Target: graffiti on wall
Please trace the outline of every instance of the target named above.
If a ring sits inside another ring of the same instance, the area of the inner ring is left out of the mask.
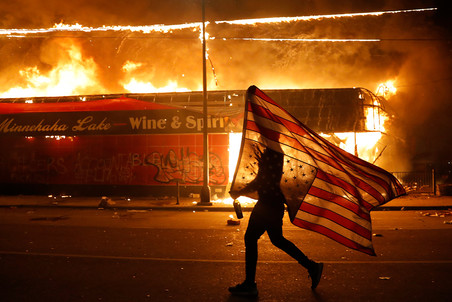
[[[129,154],[118,154],[105,158],[100,158],[96,156],[83,154],[79,152],[76,157],[73,172],[74,178],[77,183],[84,184],[94,183],[111,184],[131,184],[133,181],[133,172]]]
[[[9,159],[2,159],[4,168],[9,171],[8,175],[2,173],[4,178],[9,178],[8,182],[31,183],[104,184],[134,184],[153,185],[173,183],[177,181],[183,184],[199,184],[203,182],[203,159],[196,152],[192,152],[187,148],[181,148],[180,154],[170,148],[167,152],[133,153],[118,153],[105,157],[101,157],[79,152],[75,155],[57,156],[51,156],[43,153],[33,152],[14,152],[10,154]],[[211,185],[226,185],[227,177],[220,155],[211,152],[209,156],[209,179]]]
[[[203,160],[202,156],[198,156],[195,152],[190,152],[188,148],[185,149],[181,148],[180,156],[178,157],[175,151],[171,149],[165,154],[154,152],[147,155],[143,158],[139,158],[139,154],[134,154],[136,157],[134,161],[141,165],[152,165],[157,168],[157,172],[153,179],[160,183],[168,183],[178,181],[182,183],[193,184],[198,184],[203,182]],[[226,180],[226,176],[221,159],[216,153],[209,153],[209,180],[212,185],[216,185],[225,184]]]
[[[20,152],[11,152],[9,160],[3,160],[3,165],[9,172],[9,177],[13,182],[28,183],[47,183],[50,178],[56,177],[67,173],[67,168],[62,157],[47,157],[37,152],[33,152],[25,154]]]

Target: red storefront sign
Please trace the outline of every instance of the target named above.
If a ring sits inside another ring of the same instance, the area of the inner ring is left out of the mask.
[[[176,181],[183,185],[203,185],[203,156],[202,117],[201,113],[178,108],[126,98],[83,102],[24,104],[0,104],[0,141],[4,147],[0,149],[0,183],[5,184],[89,185],[141,186],[161,186],[174,185]],[[219,186],[226,186],[228,182],[228,152],[229,138],[225,131],[225,122],[223,118],[209,117],[209,165],[210,185]]]

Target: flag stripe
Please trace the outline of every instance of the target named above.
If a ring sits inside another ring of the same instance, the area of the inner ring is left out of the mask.
[[[359,158],[352,155],[336,146],[332,145],[325,139],[305,126],[301,124],[298,120],[281,108],[271,99],[267,97],[262,92],[256,93],[260,98],[254,101],[259,102],[261,106],[267,105],[269,111],[273,111],[273,114],[284,120],[286,120],[295,124],[295,127],[300,127],[301,132],[297,134],[303,133],[303,135],[308,137],[312,142],[315,142],[325,148],[333,148],[338,151],[349,161],[351,161],[359,165],[369,168],[375,172],[379,171],[383,175],[387,175],[386,171],[363,160]],[[295,128],[293,132],[297,133],[296,129]],[[290,124],[288,129],[291,129]]]
[[[320,165],[326,164],[330,167],[323,166],[323,169],[336,176],[342,175],[342,179],[353,185],[355,185],[367,192],[376,200],[374,201],[370,201],[371,204],[379,204],[385,201],[384,196],[377,190],[380,189],[385,190],[385,188],[380,188],[374,189],[375,187],[379,187],[380,183],[373,182],[371,178],[363,179],[365,177],[360,174],[356,174],[356,171],[342,166],[332,158],[324,155],[323,153],[320,154],[310,149],[311,145],[303,144],[298,140],[292,137],[283,136],[285,137],[278,140],[283,141],[287,140],[286,144],[299,151],[308,153],[312,159],[307,162],[314,165],[316,161]],[[282,132],[278,131],[281,125],[275,124],[268,120],[256,118],[254,121],[248,121],[247,125],[247,129],[259,132],[260,130],[264,136],[276,140]],[[331,171],[331,169],[340,170],[338,171]],[[259,121],[260,128],[256,122]],[[267,126],[265,128],[261,125]],[[275,130],[276,132],[271,132]]]
[[[312,195],[308,195],[300,206],[300,210],[316,216],[320,216],[324,218],[328,219],[347,229],[352,231],[357,234],[367,239],[371,237],[370,227],[370,223],[364,226],[363,227],[361,219],[356,222],[349,219],[350,218],[341,214],[349,215],[351,218],[350,212],[346,212],[331,205],[329,205],[329,208],[320,206],[319,200]],[[311,200],[316,202],[310,203]]]
[[[307,153],[289,146],[279,145],[287,153],[295,153],[294,157],[311,165],[317,165],[323,170],[322,179],[342,187],[355,197],[358,197],[361,193],[363,200],[367,204],[366,208],[370,209],[376,204],[381,204],[382,200],[380,195],[380,199],[375,199],[374,195],[368,195],[367,187],[364,182],[358,181],[359,177],[355,179],[355,187],[351,182],[349,175],[340,170],[335,169],[329,165],[324,163],[321,161],[316,161]],[[268,139],[276,140],[279,134],[271,130],[264,127],[258,127],[254,122],[249,122],[249,128],[248,126],[247,138],[255,140],[257,143],[261,132]],[[375,188],[370,187],[373,191]]]
[[[272,100],[267,98],[267,100],[260,100],[259,112],[265,112],[264,115],[269,118],[276,116],[280,119],[278,122],[284,124],[291,132],[300,134],[301,132],[305,138],[317,143],[334,158],[339,159],[342,164],[348,165],[350,161],[357,165],[368,172],[372,171],[368,177],[375,176],[373,180],[380,183],[380,185],[384,186],[387,192],[392,192],[392,187],[389,185],[394,181],[394,177],[382,169],[352,155],[336,146],[333,145],[317,134],[311,131],[301,124],[292,116],[286,112],[281,110]],[[403,188],[399,185],[397,188],[397,192],[404,192]],[[268,109],[260,106],[270,107]],[[269,113],[270,110],[273,113]]]
[[[296,216],[295,220],[296,219],[308,222],[312,224],[322,225],[323,227],[327,229],[331,232],[335,234],[333,239],[337,241],[343,240],[339,237],[344,237],[348,239],[348,240],[364,247],[370,248],[372,245],[370,238],[365,238],[348,229],[343,227],[334,221],[333,221],[322,216],[314,215],[305,211],[299,211]]]
[[[351,240],[346,237],[341,235],[334,232],[322,225],[316,224],[296,218],[293,222],[293,224],[305,229],[311,230],[326,236],[348,247],[362,252],[374,256],[375,254],[372,245],[368,246],[368,245],[364,246]]]
[[[372,186],[367,183],[357,175],[351,174],[344,167],[340,165],[338,161],[334,161],[333,158],[324,156],[314,152],[312,152],[313,157],[325,163],[331,167],[341,171],[347,174],[347,178],[351,179],[354,185],[370,193],[376,200],[380,202],[384,202],[384,198],[379,191]],[[373,186],[377,186],[376,182]],[[332,174],[334,175],[334,171]],[[345,177],[341,178],[344,179]],[[358,175],[361,176],[363,175]]]
[[[339,153],[336,149],[336,155],[338,159],[344,166],[348,172],[356,176],[361,175],[359,176],[367,178],[368,185],[375,187],[377,185],[383,187],[384,191],[387,192],[391,191],[390,181],[387,175],[383,175],[377,171],[371,169],[366,165],[361,165],[357,163],[351,164],[347,163],[347,161],[344,157],[344,153],[346,153],[343,149]]]
[[[322,188],[322,182],[316,179],[313,184],[309,192],[312,195],[316,197],[321,199],[326,200],[344,208],[356,215],[364,219],[370,219],[370,216],[367,210],[362,208],[355,202],[350,202],[350,199],[346,199],[346,198],[331,192]]]
[[[387,174],[377,173],[378,171],[368,169],[368,163],[360,159],[358,163],[354,163],[360,166],[358,170],[342,158],[349,158],[349,154],[345,151],[331,144],[325,145],[324,139],[319,136],[315,137],[308,135],[308,133],[300,124],[295,121],[283,120],[274,120],[275,114],[270,114],[268,109],[256,105],[252,108],[256,108],[257,112],[262,114],[261,116],[279,124],[283,124],[293,135],[297,135],[299,140],[308,140],[305,144],[311,148],[314,146],[318,148],[313,149],[318,153],[312,153],[312,155],[321,157],[323,161],[327,162],[337,168],[344,170],[345,169],[355,177],[366,177],[367,181],[361,182],[360,186],[366,186],[370,189],[369,193],[380,202],[382,202],[386,199],[376,190],[371,189],[375,184],[373,183],[378,183],[378,185],[383,187],[385,192],[389,192],[393,190],[389,184],[391,180],[387,178]],[[276,125],[278,132],[283,132],[280,125]],[[260,122],[268,125],[269,128],[269,121],[260,120]],[[367,184],[367,182],[372,182],[372,184]],[[301,136],[300,133],[306,134]],[[344,168],[340,166],[344,164]],[[279,118],[284,119],[284,116]],[[368,173],[372,171],[374,173]],[[361,178],[360,181],[364,181]]]
[[[314,165],[315,163],[310,155],[302,150],[295,148],[290,145],[291,143],[296,144],[303,148],[297,141],[289,137],[281,138],[280,136],[278,141],[273,139],[277,144],[280,144],[282,149],[291,150],[289,151],[295,155],[291,156],[297,158],[309,164]],[[247,127],[247,134],[246,138],[253,140],[257,143],[259,142],[261,131],[267,135],[263,138],[271,138],[269,137],[276,138],[279,133],[264,127],[258,127],[252,124],[255,122],[249,122],[249,127]],[[284,143],[281,142],[284,141]]]
[[[360,189],[359,187],[355,186],[352,185],[340,178],[335,176],[334,174],[329,174],[327,173],[323,170],[319,169],[317,172],[317,178],[332,185],[338,186],[348,193],[356,199],[358,199],[363,196],[364,193],[365,195],[365,191]],[[363,206],[368,210],[370,210],[374,206],[366,200],[363,200]]]
[[[270,148],[284,154],[283,177],[281,181],[281,188],[285,195],[291,221],[298,226],[318,232],[342,244],[370,255],[375,255],[372,245],[370,210],[406,192],[393,175],[337,147],[304,125],[256,87],[252,86],[248,90],[241,152],[231,188],[243,188],[256,177],[255,162],[256,149]],[[240,178],[235,178],[240,170]],[[256,192],[249,192],[248,197]]]
[[[307,130],[302,128],[300,124],[292,120],[284,120],[285,117],[277,116],[281,119],[275,120],[274,118],[276,114],[270,114],[268,109],[255,105],[258,113],[263,113],[260,116],[268,119],[268,121],[260,120],[259,122],[266,124],[270,128],[269,121],[278,123],[278,125],[270,127],[272,128],[276,128],[278,132],[281,132],[281,124],[285,126],[290,131],[292,135],[296,135],[299,140],[309,140],[305,144],[309,146],[319,153],[332,159],[332,160],[344,165],[353,169],[352,175],[356,176],[356,169],[342,158],[349,158],[349,154],[345,151],[327,142],[330,145],[325,145],[324,139],[320,136],[314,137],[308,134]],[[377,174],[377,171],[373,170],[367,170],[369,164],[360,159],[356,164],[361,168],[362,172],[368,179],[378,183],[379,185],[384,187],[385,191],[392,190],[388,184],[391,181],[387,179],[387,174]],[[375,198],[380,199],[377,191],[372,193],[377,195]],[[303,136],[299,134],[303,132]],[[253,115],[254,111],[250,113]],[[351,169],[347,169],[349,170],[351,173]],[[371,171],[374,173],[369,173]]]
[[[247,124],[247,130],[255,131],[261,134],[263,134],[264,137],[269,138],[275,141],[278,141],[281,134],[280,132],[274,130],[264,126],[263,124],[258,124],[252,121],[249,121]]]
[[[258,105],[268,112],[270,112],[270,115],[274,115],[279,117],[283,119],[284,120],[296,120],[292,115],[280,107],[280,106],[273,102],[270,102],[269,99],[255,97],[251,99],[254,102],[249,102],[248,109],[249,107],[249,111],[253,111],[252,106]]]
[[[344,179],[349,180],[349,176],[339,170],[335,170],[330,166],[320,161],[313,161],[312,157],[306,153],[299,150],[294,151],[292,147],[283,145],[273,141],[271,142],[267,140],[267,144],[272,145],[273,149],[277,150],[277,146],[281,148],[287,153],[293,153],[293,157],[310,165],[315,165],[322,169],[319,177],[326,181],[330,182],[333,184],[340,186],[356,198],[361,197],[366,206],[367,209],[370,209],[376,205],[380,204],[382,200],[376,200],[373,196],[368,194],[369,193],[359,187],[355,186],[344,180]],[[249,130],[247,133],[247,138],[253,140],[257,143],[260,137],[259,130],[256,126],[256,131]],[[276,136],[268,129],[261,127],[262,132],[267,134],[267,138],[274,137]]]
[[[332,195],[341,197],[347,200],[347,204],[359,206],[359,196],[357,193],[356,196],[355,196],[340,186],[338,186],[330,182],[324,180],[319,177],[320,174],[323,173],[319,168],[316,173],[316,178],[313,183],[312,185],[319,189],[320,189],[326,192],[325,194],[332,194]],[[320,196],[318,197],[324,198],[330,196],[326,196],[324,197]]]

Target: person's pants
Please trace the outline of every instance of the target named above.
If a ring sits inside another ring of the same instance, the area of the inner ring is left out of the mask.
[[[284,207],[281,209],[265,206],[263,206],[258,202],[255,206],[250,216],[249,222],[245,236],[245,242],[246,252],[245,256],[246,264],[246,281],[255,283],[256,268],[258,256],[258,240],[266,230],[273,245],[277,247],[285,252],[301,264],[304,268],[309,269],[313,262],[299,249],[290,241],[285,238],[282,233],[282,221],[284,214]]]

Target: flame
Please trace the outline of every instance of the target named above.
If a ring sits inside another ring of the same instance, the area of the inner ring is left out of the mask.
[[[98,68],[93,59],[82,55],[81,48],[72,40],[66,39],[59,43],[61,57],[49,72],[42,72],[37,66],[27,67],[19,71],[19,75],[25,84],[19,87],[12,88],[0,95],[0,97],[58,96],[91,93],[99,93],[99,87],[103,87],[96,78]],[[385,130],[384,125],[387,117],[382,114],[379,102],[375,99],[373,103],[365,106],[366,129],[372,132],[360,133],[336,133],[324,136],[339,142],[340,147],[369,161],[375,158],[377,151],[376,145]],[[202,22],[173,25],[131,26],[116,26],[88,27],[77,23],[72,25],[61,23],[55,24],[53,28],[41,29],[0,29],[0,35],[13,36],[25,36],[31,34],[37,34],[57,32],[97,32],[118,31],[139,32],[144,34],[153,33],[172,33],[177,30],[190,29],[201,34],[198,38],[202,39]],[[121,84],[125,90],[134,93],[169,92],[191,91],[189,89],[180,87],[177,81],[169,79],[164,86],[158,87],[150,81],[148,72],[136,72],[147,67],[144,63],[128,60],[123,65],[121,70],[124,74],[124,79]],[[249,25],[316,20],[328,18],[344,18],[364,16],[379,16],[385,14],[405,13],[436,10],[436,8],[390,11],[350,14],[308,16],[298,17],[268,18],[226,21],[216,21],[215,25],[223,23],[241,25]],[[231,182],[237,161],[241,138],[241,133],[230,133],[230,148],[229,169]],[[352,41],[371,42],[381,41],[377,39],[271,39],[259,38],[263,41],[311,41],[348,42]],[[394,81],[389,81],[379,86],[377,93],[381,92],[385,97],[396,92]],[[215,39],[206,31],[206,39]],[[229,38],[233,39],[244,39],[257,40],[258,38]],[[206,59],[210,60],[208,53],[206,53]],[[215,71],[211,62],[214,75]]]
[[[320,133],[321,136],[325,138],[332,143],[336,145],[342,149],[350,153],[360,157],[360,158],[372,163],[377,157],[379,152],[377,144],[382,136],[381,132],[342,132],[330,134]]]
[[[252,206],[258,201],[244,196],[240,196],[240,197],[236,199],[239,201],[242,206],[243,207]],[[233,199],[229,197],[224,197],[226,198],[218,198],[214,200],[211,201],[215,203],[220,203],[226,205],[233,205],[234,199]]]
[[[320,15],[305,16],[289,17],[278,17],[266,18],[250,19],[246,19],[227,21],[217,21],[214,23],[219,24],[224,23],[228,24],[243,25],[253,25],[267,23],[265,24],[272,23],[292,22],[303,21],[319,20],[323,19],[356,17],[365,16],[379,16],[387,14],[392,14],[407,13],[418,12],[433,11],[438,9],[436,8],[423,8],[419,9],[396,10],[388,11],[371,12],[357,13],[340,14]]]
[[[382,110],[381,105],[378,100],[379,99],[374,99],[373,103],[372,105],[368,105],[364,107],[364,111],[366,118],[365,125],[366,123],[366,130],[369,131],[385,132],[385,128],[384,126],[385,122],[389,119],[389,116]]]
[[[129,82],[123,85],[126,90],[133,93],[142,93],[165,92],[186,92],[190,91],[190,90],[186,88],[182,88],[178,87],[178,85],[177,81],[173,81],[169,80],[166,86],[158,88],[154,86],[151,82],[146,82],[138,80],[134,78],[131,78]]]
[[[185,88],[179,87],[177,81],[169,80],[167,81],[167,85],[162,87],[156,87],[149,81],[143,78],[149,76],[148,73],[144,73],[141,79],[138,79],[135,74],[139,75],[139,73],[135,73],[145,64],[139,62],[135,62],[128,60],[123,64],[122,69],[128,79],[122,83],[124,89],[132,93],[143,93],[166,92],[187,92],[191,90]]]
[[[55,96],[84,94],[91,89],[97,88],[98,84],[97,77],[97,66],[92,58],[84,58],[80,48],[73,40],[58,40],[59,55],[53,69],[46,73],[42,73],[37,66],[27,67],[19,71],[19,77],[25,84],[21,86],[11,88],[5,92],[0,94],[0,97],[6,98],[11,97]]]
[[[252,41],[275,42],[379,42],[382,40],[380,39],[373,38],[367,39],[340,39],[318,38],[222,38],[223,41],[232,40]]]
[[[378,143],[385,132],[385,122],[390,118],[382,109],[381,104],[378,98],[373,98],[370,102],[364,104],[365,126],[365,132],[352,132],[328,134],[320,134],[324,137],[344,150],[365,160],[372,163],[378,158],[379,154]]]
[[[123,64],[122,69],[125,72],[131,72],[136,70],[142,66],[143,65],[142,63],[138,63],[130,61],[127,61]]]
[[[78,23],[72,24],[65,24],[61,22],[50,28],[24,29],[0,29],[0,36],[17,37],[24,37],[31,34],[43,34],[59,32],[87,32],[85,33],[114,31],[115,32],[121,31],[140,32],[144,34],[155,33],[171,33],[176,30],[191,29],[195,31],[200,30],[202,23],[200,22],[171,25],[156,25],[134,26],[118,26],[120,25],[110,26],[94,27],[84,26]]]
[[[53,69],[44,74],[37,66],[30,67],[26,67],[18,71],[20,79],[24,84],[12,88],[0,94],[0,98],[36,97],[39,96],[61,96],[96,93],[104,93],[107,91],[99,91],[99,87],[104,87],[98,80],[98,68],[92,57],[85,58],[82,54],[81,48],[72,39],[58,40],[56,47],[57,57]],[[186,92],[191,90],[179,86],[177,81],[168,80],[167,84],[162,87],[155,87],[149,80],[133,77],[133,72],[144,66],[141,62],[126,61],[122,67],[126,79],[122,83],[124,89],[132,93],[173,92]]]
[[[0,95],[0,97],[52,96],[82,94],[109,93],[96,78],[97,66],[92,58],[83,58],[80,47],[74,45],[64,47],[71,60],[62,60],[49,72],[44,73],[36,66],[26,67],[18,73],[25,84],[8,90]],[[24,29],[0,29],[0,36],[13,37],[26,37],[30,35],[36,35],[63,32],[83,32],[87,33],[100,32],[123,32],[149,34],[154,33],[171,33],[182,30],[191,30],[200,34],[198,38],[202,41],[203,31],[210,23],[195,22],[182,24],[169,25],[119,26],[121,25],[94,27],[85,26],[78,23],[68,24],[61,22],[50,28]],[[387,14],[413,13],[418,12],[434,11],[438,8],[422,8],[414,9],[342,14],[266,18],[224,21],[215,21],[214,24],[250,25],[280,23],[328,19],[370,16],[379,16]],[[132,76],[131,72],[142,67],[142,63],[127,61],[122,70],[126,75],[121,83],[126,91],[139,93],[152,92],[189,91],[189,89],[178,87],[177,81],[169,79],[164,87],[156,87],[149,79]],[[227,38],[232,39],[269,41],[310,41],[319,42],[323,41],[330,42],[377,42],[381,39],[282,39],[260,38]],[[206,48],[206,60],[209,60],[214,77],[214,83],[218,87],[218,79],[207,49]],[[216,39],[205,30],[206,39]],[[382,89],[386,97],[386,91],[394,92],[392,88],[388,90]]]
[[[396,94],[397,90],[395,86],[395,84],[396,80],[389,80],[384,83],[379,84],[376,91],[376,95],[381,96],[382,96],[387,99]]]
[[[15,37],[23,37],[30,34],[41,34],[66,31],[71,32],[96,32],[119,31],[140,32],[145,34],[152,33],[171,33],[176,30],[191,29],[201,32],[202,22],[197,22],[172,25],[165,25],[159,24],[155,25],[133,26],[122,26],[116,25],[112,26],[90,27],[81,25],[77,23],[71,25],[62,23],[55,24],[52,28],[22,29],[0,29],[0,36]],[[288,22],[307,21],[315,20],[357,17],[370,16],[381,16],[387,14],[414,13],[421,12],[436,11],[438,8],[421,8],[417,9],[412,9],[385,11],[356,13],[321,15],[303,16],[291,17],[277,17],[269,18],[247,19],[224,21],[215,21],[215,24],[221,24],[250,25]]]
[[[242,138],[242,133],[231,133],[233,132],[229,133],[229,149],[228,147],[229,155],[229,182],[231,183],[233,180],[234,173],[236,168],[240,151],[241,144]]]

